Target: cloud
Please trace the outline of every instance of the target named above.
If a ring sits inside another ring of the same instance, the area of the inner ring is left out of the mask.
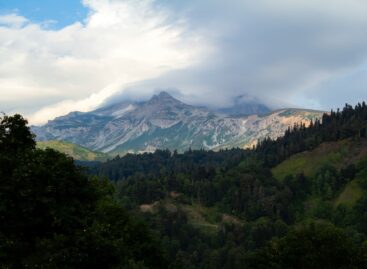
[[[29,112],[31,122],[35,124],[44,122],[48,119],[64,114],[72,110],[79,110],[84,111],[95,108],[115,92],[134,82],[158,76],[169,70],[186,67],[194,62],[203,46],[194,35],[182,37],[182,25],[165,21],[168,13],[166,9],[154,7],[149,0],[138,1],[128,0],[124,1],[90,0],[84,0],[83,4],[90,9],[89,15],[84,22],[78,22],[58,30],[51,30],[30,22],[26,23],[27,19],[17,15],[10,15],[0,16],[0,48],[0,83],[1,87],[0,106],[7,111]]]
[[[364,33],[367,28],[367,3],[362,0],[327,0],[323,1],[309,0],[292,1],[288,0],[272,1],[268,0],[250,1],[201,1],[189,0],[179,5],[179,9],[186,16],[191,28],[203,35],[215,49],[211,55],[198,65],[179,71],[175,70],[154,81],[153,85],[158,88],[167,85],[181,89],[192,96],[192,102],[211,103],[219,106],[228,104],[233,97],[244,94],[253,95],[272,105],[311,105],[315,108],[327,108],[341,104],[334,101],[354,94],[353,90],[337,91],[337,97],[329,86],[326,94],[321,94],[320,87],[326,81],[337,81],[346,74],[355,72],[367,62],[367,37]],[[168,1],[174,9],[178,1]],[[146,88],[152,81],[143,84]],[[363,97],[367,98],[367,92]]]
[[[5,26],[14,28],[18,28],[21,27],[29,21],[25,18],[14,13],[10,14],[0,16],[0,26]]]
[[[342,100],[354,101],[358,98],[367,99],[367,92],[359,85],[364,84],[367,62],[367,4],[365,0],[278,0],[232,0],[228,1],[216,0],[145,0],[141,1],[127,0],[86,0],[82,2],[89,10],[89,14],[85,21],[75,23],[59,30],[49,30],[15,14],[16,19],[0,18],[7,25],[0,23],[0,106],[7,111],[23,110],[29,114],[33,123],[38,123],[73,110],[87,111],[105,103],[115,102],[125,98],[146,99],[156,90],[169,88],[177,96],[188,103],[221,106],[229,105],[236,96],[243,95],[253,97],[271,106],[306,106],[325,109],[342,105]]]

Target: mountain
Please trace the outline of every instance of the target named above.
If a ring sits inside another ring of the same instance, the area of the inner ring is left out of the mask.
[[[59,117],[42,126],[33,126],[32,130],[37,136],[37,141],[58,140],[67,141],[97,151],[117,154],[147,152],[151,152],[157,149],[176,149],[181,152],[190,148],[195,149],[209,149],[216,150],[224,148],[241,147],[251,147],[260,139],[267,137],[275,138],[281,136],[289,126],[302,122],[307,125],[311,120],[320,117],[323,112],[310,110],[286,109],[275,111],[266,115],[255,115],[239,117],[232,117],[215,112],[205,108],[188,105],[174,98],[166,92],[162,92],[145,102],[123,102],[89,112],[72,112],[65,116]]]
[[[366,219],[367,197],[367,105],[363,102],[353,107],[347,104],[342,110],[332,111],[307,127],[303,124],[295,125],[275,140],[264,139],[252,150],[235,149],[215,151],[193,150],[174,154],[166,150],[158,150],[153,153],[118,156],[105,162],[93,162],[80,170],[71,159],[59,153],[34,149],[35,142],[24,119],[19,115],[4,117],[0,123],[0,172],[2,176],[0,192],[3,221],[12,225],[3,225],[1,232],[5,237],[5,246],[0,262],[10,268],[38,266],[83,268],[96,267],[114,268],[128,264],[128,268],[321,268],[367,268],[367,230]],[[303,111],[275,112],[286,118]],[[111,179],[112,185],[106,180],[98,180],[98,176]],[[90,177],[80,172],[88,172]]]
[[[236,117],[256,114],[257,115],[263,115],[267,114],[271,112],[271,109],[269,108],[265,105],[260,103],[256,100],[247,100],[250,98],[246,98],[247,97],[243,95],[244,96],[237,96],[233,101],[233,106],[222,108],[215,110],[218,112],[229,116]]]
[[[271,112],[271,110],[266,106],[262,104],[249,103],[247,104],[236,104],[231,107],[223,108],[216,110],[220,113],[226,114],[226,115],[235,117],[236,116],[241,116],[252,115],[256,114],[259,115],[263,115]]]
[[[48,141],[41,141],[37,142],[37,148],[43,149],[50,148],[63,153],[69,156],[74,158],[75,160],[84,161],[103,161],[108,159],[108,155],[103,153],[99,152],[92,151],[87,148],[68,142],[55,140],[52,140]]]
[[[366,223],[367,193],[367,105],[363,102],[354,108],[348,105],[344,109],[326,114],[307,128],[303,125],[294,126],[275,140],[264,139],[254,150],[231,149],[215,152],[211,151],[193,150],[178,155],[162,150],[149,154],[130,154],[102,163],[97,163],[91,170],[92,174],[109,177],[116,187],[116,199],[147,222],[160,238],[172,268],[354,268],[367,268],[366,251],[367,228]]]

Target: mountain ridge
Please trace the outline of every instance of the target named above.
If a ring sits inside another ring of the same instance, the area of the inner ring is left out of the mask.
[[[173,97],[168,93],[163,91],[155,95],[146,102],[123,102],[100,108],[90,112],[72,112],[64,116],[58,117],[43,126],[32,126],[32,131],[36,134],[39,141],[56,140],[62,140],[83,146],[95,151],[120,154],[131,153],[151,152],[157,149],[167,149],[184,151],[190,148],[216,150],[235,147],[250,147],[256,144],[257,140],[268,137],[275,138],[282,135],[288,127],[300,122],[307,124],[312,120],[321,116],[323,112],[297,109],[282,109],[263,115],[231,116],[219,113],[206,108],[188,105]]]

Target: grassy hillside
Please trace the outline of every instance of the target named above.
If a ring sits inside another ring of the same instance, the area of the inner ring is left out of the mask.
[[[325,165],[331,165],[338,169],[346,166],[349,164],[356,163],[363,158],[367,156],[367,139],[359,140],[346,139],[348,140],[344,140],[335,142],[327,142],[322,144],[312,151],[303,152],[295,155],[281,163],[272,169],[273,174],[276,179],[281,180],[288,175],[295,175],[303,172],[306,176],[313,176],[318,170],[320,168]]]
[[[334,205],[337,206],[342,204],[344,205],[353,206],[363,195],[363,190],[360,185],[358,181],[358,180],[355,179],[348,183],[344,190],[341,193],[334,202]]]
[[[50,148],[66,154],[72,157],[77,160],[86,161],[100,161],[108,159],[108,155],[100,152],[96,152],[92,151],[89,149],[69,142],[52,140],[53,141],[45,141],[37,142],[37,147],[41,149]]]
[[[174,198],[157,201],[151,204],[144,204],[139,206],[141,212],[153,214],[159,214],[159,207],[160,207],[169,212],[174,213],[181,212],[185,217],[188,225],[190,225],[201,232],[205,234],[210,234],[212,235],[218,232],[223,224],[229,224],[239,226],[243,225],[245,222],[237,217],[232,215],[221,212],[218,208],[214,207],[207,207],[196,202],[189,204],[190,203],[185,203]]]
[[[360,161],[367,158],[367,139],[360,140],[348,139],[340,141],[323,143],[315,149],[311,151],[300,153],[293,156],[272,169],[273,176],[278,180],[282,181],[287,175],[292,175],[294,176],[301,173],[308,177],[313,177],[319,170],[322,166],[329,165],[334,167],[338,170],[345,167],[350,164],[358,165]],[[333,206],[335,207],[342,204],[348,206],[353,206],[363,195],[363,190],[360,185],[360,183],[366,175],[358,175],[357,177],[347,184],[336,198],[331,201]],[[312,203],[313,199],[317,199],[317,197],[310,197],[307,203],[311,209],[313,208]]]

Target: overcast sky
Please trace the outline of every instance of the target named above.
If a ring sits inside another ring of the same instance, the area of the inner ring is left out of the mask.
[[[140,100],[145,99],[161,89],[168,89],[177,97],[189,103],[213,106],[228,106],[238,95],[247,95],[273,107],[288,106],[321,109],[327,110],[367,99],[367,0],[361,0],[155,0],[69,0],[59,1],[37,0],[0,0],[0,110],[9,113],[19,112],[25,114],[33,124],[40,124],[55,117],[75,110],[88,111],[108,103],[128,98]]]

